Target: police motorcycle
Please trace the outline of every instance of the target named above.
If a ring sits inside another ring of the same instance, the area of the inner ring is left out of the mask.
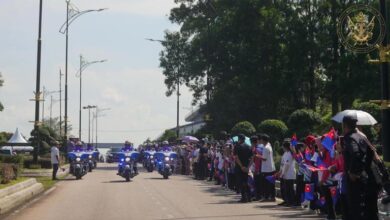
[[[74,176],[75,176],[77,180],[81,179],[84,175],[86,175],[89,168],[88,160],[89,154],[88,154],[82,149],[82,145],[81,144],[77,144],[74,149],[74,150],[68,153],[68,157],[70,164],[70,173]]]
[[[88,171],[90,172],[97,167],[97,162],[99,159],[99,152],[95,150],[93,146],[89,144],[88,145],[85,153],[88,154],[88,166],[89,164]]]
[[[153,172],[155,168],[155,160],[154,155],[156,152],[155,150],[152,150],[148,151],[144,151],[144,166],[148,172]]]
[[[129,182],[131,178],[132,178],[138,174],[137,165],[137,159],[139,158],[140,154],[139,152],[135,151],[131,143],[127,141],[126,141],[124,147],[118,155],[119,159],[118,168],[118,172],[117,174],[126,179],[127,182]]]
[[[162,175],[164,179],[168,179],[173,173],[178,155],[170,149],[166,149],[155,153],[154,156],[156,163],[156,170]]]

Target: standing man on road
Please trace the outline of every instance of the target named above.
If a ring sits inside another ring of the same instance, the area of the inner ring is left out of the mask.
[[[378,220],[378,208],[377,204],[378,194],[378,187],[375,181],[375,178],[370,167],[374,157],[374,153],[370,147],[368,141],[357,129],[357,114],[353,114],[347,115],[343,118],[344,144],[344,163],[347,187],[347,208],[352,211],[348,213],[347,220]]]
[[[250,190],[248,184],[248,177],[249,167],[251,166],[252,162],[252,157],[253,155],[251,147],[245,143],[245,137],[243,134],[239,134],[241,135],[238,135],[238,142],[234,149],[234,153],[236,166],[235,167],[235,173],[238,180],[238,183],[241,190],[241,199],[239,202],[245,203],[247,202],[251,202],[251,197]]]
[[[273,156],[273,150],[271,144],[269,143],[270,137],[266,134],[261,134],[259,138],[260,142],[264,146],[263,150],[262,161],[261,170],[262,186],[264,187],[263,194],[263,199],[260,201],[275,201],[275,184],[270,182],[265,179],[267,178],[265,177],[274,175],[275,171],[275,166]]]
[[[53,168],[52,179],[53,180],[58,180],[56,176],[59,168],[59,163],[60,159],[59,154],[59,149],[60,143],[57,141],[55,141],[53,147],[51,149],[51,163]]]

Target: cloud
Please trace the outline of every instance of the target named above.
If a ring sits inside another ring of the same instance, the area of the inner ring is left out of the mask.
[[[107,87],[109,88],[106,88],[102,91],[101,96],[107,101],[111,101],[115,103],[120,103],[126,101],[126,97],[122,94],[116,89],[112,87]]]

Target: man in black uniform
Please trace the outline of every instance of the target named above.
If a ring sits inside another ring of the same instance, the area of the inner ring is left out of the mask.
[[[198,163],[199,169],[199,178],[200,180],[204,180],[206,178],[207,174],[207,160],[208,150],[206,141],[204,141],[204,144],[200,147],[199,154],[199,159]]]
[[[351,220],[378,220],[378,209],[377,205],[378,193],[378,188],[370,166],[373,160],[374,153],[369,146],[367,138],[356,128],[357,120],[356,114],[345,115],[343,120],[344,140],[344,160],[346,180],[347,198],[347,207],[350,211],[346,219]]]
[[[251,166],[253,153],[252,152],[251,147],[245,143],[245,136],[241,134],[239,135],[238,136],[238,142],[234,149],[235,163],[235,172],[236,176],[238,179],[239,186],[241,189],[241,198],[240,202],[247,203],[245,202],[250,202],[251,200],[250,190],[248,184],[248,177],[249,167]]]

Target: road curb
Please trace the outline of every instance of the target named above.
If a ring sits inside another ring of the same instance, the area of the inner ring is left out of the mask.
[[[37,182],[36,179],[30,179],[25,181],[6,188],[1,190],[0,191],[0,215],[4,215],[4,214],[9,212],[21,205],[29,201],[33,198],[40,194],[44,191],[44,188],[42,184]]]

